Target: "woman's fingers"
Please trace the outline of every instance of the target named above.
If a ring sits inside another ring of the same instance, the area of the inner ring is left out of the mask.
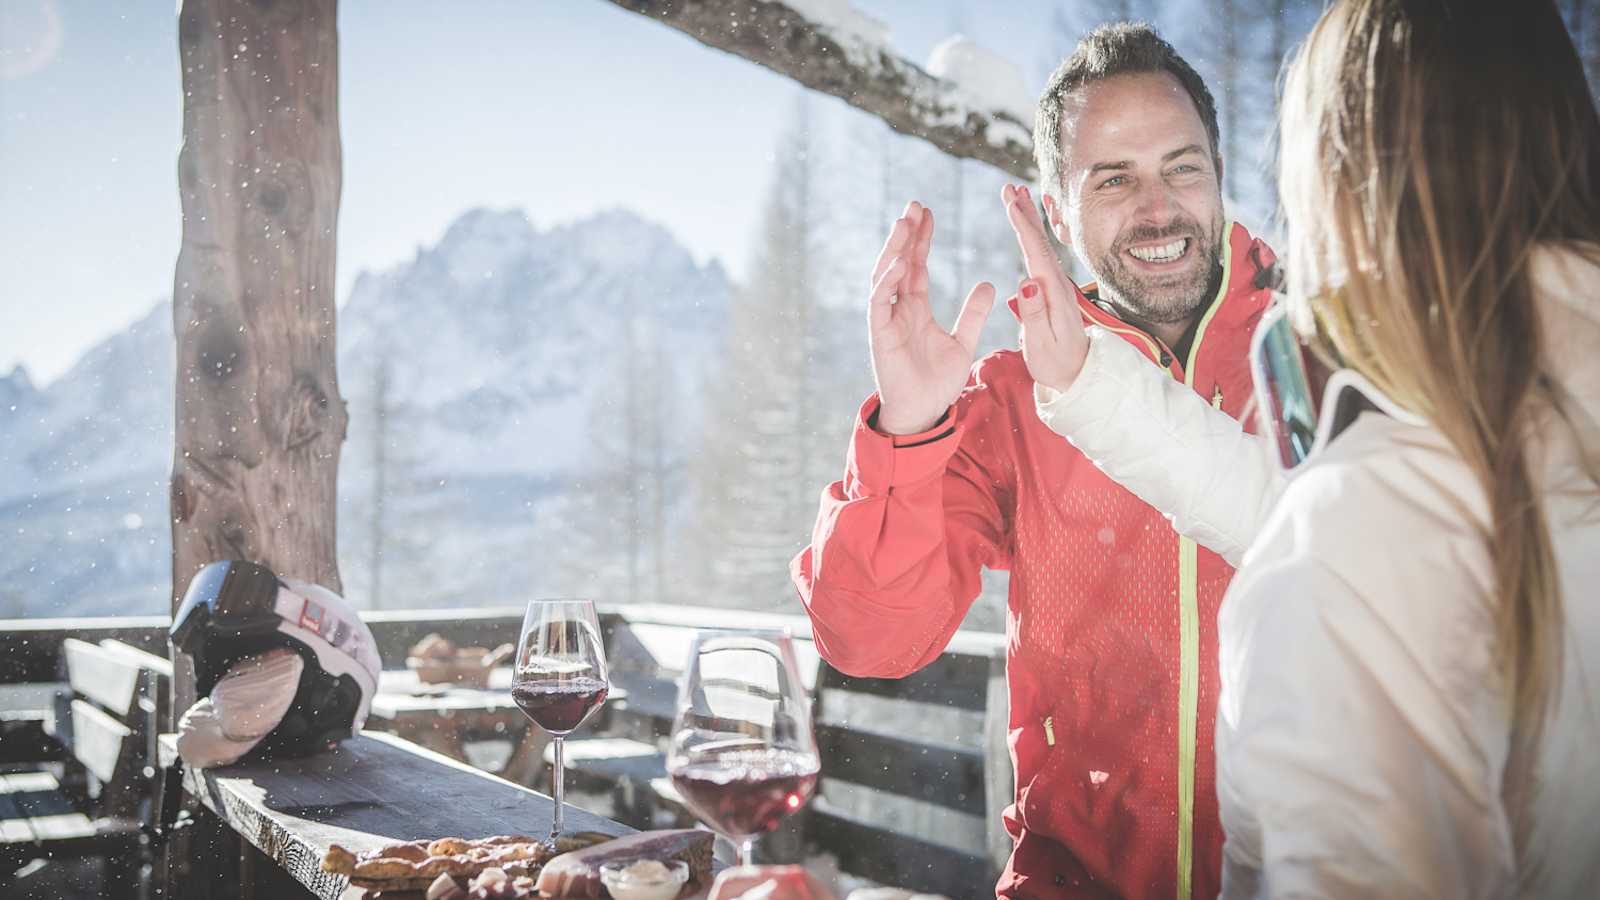
[[[1007,185],[1003,192],[1007,216],[1016,237],[1024,259],[1025,267],[1030,276],[1036,278],[1054,277],[1064,278],[1058,260],[1045,232],[1042,220],[1034,206],[1027,188]]]

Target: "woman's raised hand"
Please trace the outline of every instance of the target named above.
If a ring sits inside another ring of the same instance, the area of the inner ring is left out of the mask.
[[[1002,200],[1022,253],[1028,277],[1021,284],[1013,306],[1022,325],[1022,348],[1029,372],[1037,383],[1062,391],[1068,388],[1081,370],[1090,345],[1077,304],[1078,289],[1065,274],[1045,232],[1044,225],[1026,187],[1007,185],[1002,189]]]

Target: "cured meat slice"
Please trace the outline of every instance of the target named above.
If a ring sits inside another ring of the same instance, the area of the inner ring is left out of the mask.
[[[539,875],[538,888],[546,897],[603,899],[608,896],[601,880],[600,867],[607,863],[643,859],[654,859],[659,861],[682,860],[690,867],[690,879],[683,892],[691,893],[710,884],[714,836],[711,832],[697,829],[647,831],[613,839],[602,844],[558,856],[546,862]]]

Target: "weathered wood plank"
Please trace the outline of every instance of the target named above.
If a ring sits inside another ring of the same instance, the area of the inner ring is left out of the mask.
[[[72,804],[62,792],[59,783],[53,775],[45,772],[27,772],[1,776],[5,792],[13,802],[18,813],[27,820],[34,839],[42,843],[92,838],[97,834],[93,822]]]
[[[1013,849],[1013,842],[1003,822],[1003,811],[1015,798],[1014,774],[1009,747],[1009,691],[1006,676],[1006,662],[1004,658],[991,659],[991,669],[986,689],[987,697],[984,725],[984,766],[986,830],[990,860],[998,870],[1004,866]]]
[[[124,787],[118,776],[127,774],[124,768],[129,765],[131,756],[137,748],[132,740],[133,730],[88,702],[75,699],[72,703],[71,712],[73,727],[72,751],[75,758],[91,773],[104,782],[115,787]]]
[[[170,660],[165,657],[118,639],[106,638],[97,642],[101,649],[121,659],[140,667],[154,671],[170,679],[173,675],[173,666]]]
[[[601,737],[565,741],[564,764],[569,779],[569,788],[577,781],[610,788],[625,780],[643,788],[655,779],[666,777],[664,753],[653,743],[646,743],[623,738]],[[553,766],[553,746],[547,745],[543,752],[543,761],[548,766]]]
[[[30,711],[32,715],[11,715],[0,717],[0,764],[29,763],[61,760],[64,756],[64,749],[45,730],[46,712]]]
[[[156,654],[166,654],[168,616],[141,616],[135,617],[20,619],[0,619],[0,683],[53,682],[61,677],[61,647],[66,638],[75,638],[93,643],[111,637]]]
[[[0,775],[0,845],[10,846],[33,842],[34,835],[26,817],[18,808],[12,793],[12,789],[5,775]]]
[[[986,686],[990,668],[990,659],[979,656],[944,654],[924,668],[902,678],[892,679],[856,677],[834,671],[826,676],[826,688],[888,697],[898,700],[925,703],[982,712],[987,704]]]
[[[330,844],[337,842],[357,852],[392,842],[449,836],[477,837],[514,832],[539,837],[548,833],[554,806],[549,798],[394,737],[370,730],[327,752],[310,757],[243,764],[199,772],[185,770],[185,788],[249,842],[321,899],[334,900],[346,889],[346,880],[321,873],[320,860]],[[591,830],[620,835],[632,830],[568,804],[565,825],[569,830]],[[175,756],[175,738],[162,736],[163,763]]]
[[[472,609],[399,610],[362,611],[362,617],[372,630],[381,656],[387,667],[397,669],[404,666],[408,649],[430,633],[437,633],[448,638],[460,646],[483,646],[491,649],[507,642],[514,644],[518,639],[524,609],[520,607],[485,607]]]
[[[954,897],[983,897],[992,895],[998,873],[983,856],[864,823],[848,814],[830,807],[821,797],[813,799],[808,809],[807,836],[814,845],[836,856],[842,869],[885,884]]]
[[[0,684],[58,681],[61,644],[70,637],[93,643],[115,639],[164,658],[168,653],[167,630],[170,620],[167,616],[116,617],[0,620]],[[372,629],[387,667],[396,669],[404,665],[405,650],[426,634],[436,631],[459,644],[493,646],[516,639],[522,612],[520,608],[500,607],[462,610],[390,610],[362,612],[362,617]],[[599,610],[603,628],[608,634],[625,620],[643,623],[672,624],[690,628],[726,627],[729,620],[729,610],[643,604],[602,606]],[[811,647],[810,621],[804,616],[740,611],[739,621],[752,627],[788,628],[797,641],[797,652],[803,654]],[[945,654],[1004,658],[1004,636],[998,634],[957,632],[946,649]]]
[[[855,727],[847,728],[823,723],[816,726],[816,734],[822,765],[822,778],[870,786],[876,790],[911,798],[962,812],[982,814],[985,802],[982,752],[958,746],[905,740]]]
[[[43,717],[54,707],[56,695],[70,690],[65,682],[53,681],[13,684],[0,684],[0,719],[6,720],[19,719],[38,719]]]
[[[735,614],[743,627],[772,629],[787,628],[796,641],[812,642],[813,638],[810,621],[806,616],[708,607],[692,607],[657,604],[604,605],[599,609],[604,629],[619,624],[664,624],[695,628],[728,628],[731,614]],[[1005,634],[983,632],[958,632],[951,639],[944,652],[948,655],[977,656],[986,658],[1005,657]]]
[[[63,641],[63,653],[66,663],[69,684],[76,693],[98,704],[119,719],[126,719],[136,711],[142,667],[125,659],[120,655],[80,640],[70,638]]]

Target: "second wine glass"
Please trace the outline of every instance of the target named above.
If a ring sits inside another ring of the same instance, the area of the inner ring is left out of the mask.
[[[596,610],[589,600],[556,599],[531,601],[526,610],[513,670],[512,698],[528,718],[552,736],[554,743],[553,790],[555,807],[550,841],[552,846],[563,827],[564,772],[563,739],[585,721],[603,703],[609,691],[609,676]]]
[[[776,829],[783,819],[806,804],[815,790],[819,769],[819,756],[813,733],[807,692],[799,677],[793,644],[787,631],[701,631],[694,642],[680,689],[667,766],[672,782],[690,809],[706,823],[740,847],[740,863],[750,865],[754,837]]]

